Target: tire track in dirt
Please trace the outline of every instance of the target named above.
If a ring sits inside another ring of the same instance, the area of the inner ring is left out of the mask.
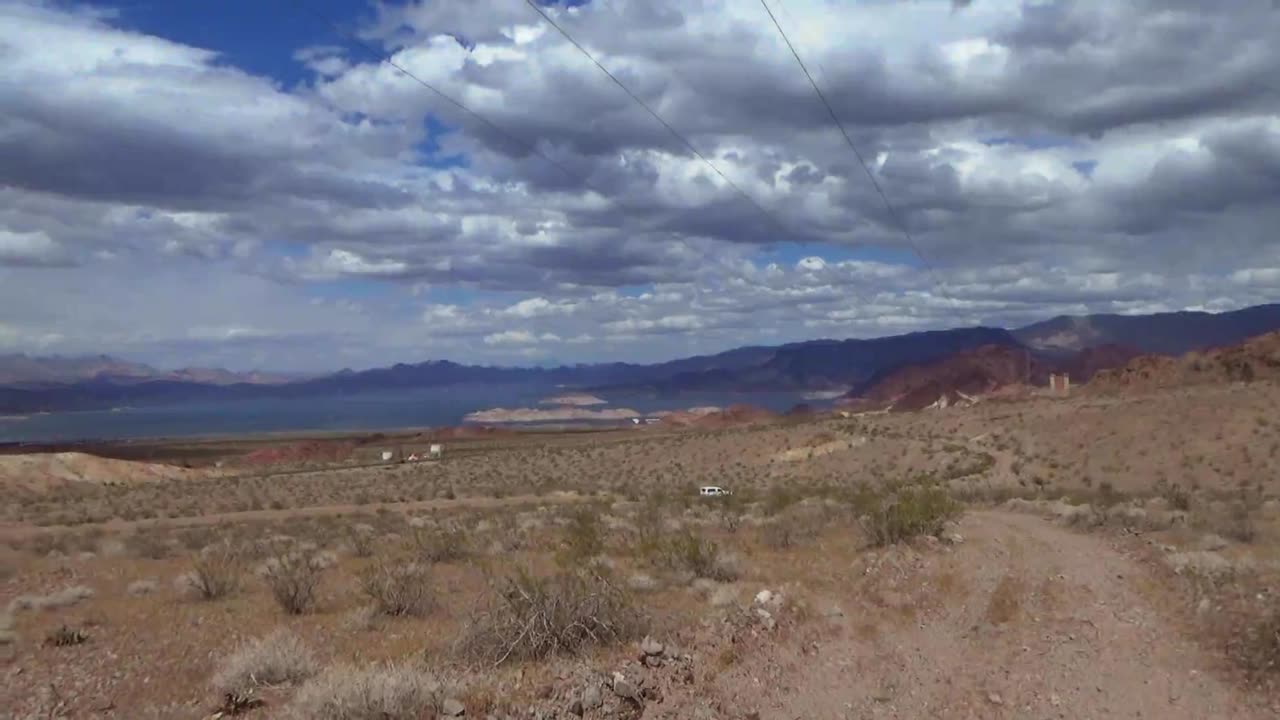
[[[794,660],[802,671],[780,683],[777,695],[760,699],[763,720],[874,718],[1152,718],[1202,720],[1213,718],[1274,718],[1272,713],[1211,672],[1213,661],[1144,598],[1138,587],[1151,579],[1148,570],[1110,545],[1105,538],[1074,533],[1032,516],[989,511],[969,513],[958,528],[966,541],[949,552],[926,552],[919,571],[935,577],[950,573],[964,580],[936,609],[923,611],[912,622],[893,625],[873,614],[846,618],[845,625],[880,621],[881,631],[873,637],[847,631],[823,644],[817,654]]]

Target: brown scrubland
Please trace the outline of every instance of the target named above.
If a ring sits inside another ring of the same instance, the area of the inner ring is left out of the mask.
[[[272,463],[246,461],[250,448],[227,441],[182,444],[195,463],[156,450],[165,461],[9,461],[0,530],[0,717],[23,718],[786,718],[1267,718],[1280,711],[1280,387],[1268,379],[1141,385],[1118,373],[1067,398],[1030,397],[922,412],[744,418],[725,427],[657,426],[588,432],[479,433],[450,439],[442,461],[377,465],[375,452],[425,439],[414,434],[328,438],[345,452],[277,452]],[[699,498],[700,484],[731,488],[728,498]]]

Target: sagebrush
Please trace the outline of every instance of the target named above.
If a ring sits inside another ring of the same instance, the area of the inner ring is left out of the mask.
[[[281,628],[267,635],[242,645],[231,654],[219,662],[211,683],[218,694],[244,696],[263,686],[293,683],[309,678],[316,673],[318,665],[310,647],[291,631]]]
[[[547,577],[539,577],[524,569],[506,577],[492,588],[486,609],[473,618],[459,645],[460,654],[475,661],[493,665],[517,661],[535,660],[559,654],[574,654],[589,646],[609,645],[635,639],[643,635],[648,620],[630,595],[608,575],[593,569],[578,571],[566,571]]]
[[[899,489],[896,493],[882,498],[866,517],[866,526],[872,545],[885,546],[923,535],[938,535],[943,531],[946,522],[957,516],[961,510],[959,503],[952,498],[944,488],[936,486],[907,486]]]
[[[288,709],[287,717],[293,720],[419,720],[438,717],[445,699],[442,684],[429,672],[404,665],[361,667],[338,665],[309,680],[298,691]]]
[[[229,543],[223,542],[206,547],[194,556],[191,571],[179,577],[178,582],[179,590],[192,597],[207,601],[216,600],[231,595],[240,587],[244,566],[240,553]]]
[[[287,614],[297,615],[310,612],[316,604],[317,594],[323,571],[322,567],[301,551],[288,551],[271,558],[262,567],[262,576],[266,581],[274,599]]]
[[[424,616],[433,609],[435,602],[429,567],[420,563],[388,560],[376,562],[361,573],[360,584],[362,592],[369,597],[376,609],[384,615],[397,616]]]

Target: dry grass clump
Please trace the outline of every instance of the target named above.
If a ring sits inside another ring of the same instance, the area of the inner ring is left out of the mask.
[[[891,496],[881,498],[866,516],[866,529],[874,546],[885,546],[923,535],[936,535],[942,532],[945,523],[961,513],[961,506],[943,488],[936,486],[910,486],[901,488]]]
[[[687,528],[666,539],[660,546],[656,563],[670,570],[690,573],[697,578],[705,578],[721,582],[730,582],[739,578],[740,572],[732,558],[721,551],[718,544],[694,531]]]
[[[469,554],[469,547],[467,533],[462,527],[452,523],[447,523],[436,527],[415,527],[410,536],[410,544],[417,557],[425,563],[451,562],[463,559]]]
[[[89,640],[89,635],[82,630],[65,625],[62,625],[52,630],[46,635],[45,642],[46,646],[61,647],[68,647],[83,644]]]
[[[157,560],[169,557],[173,549],[172,544],[165,538],[156,533],[140,530],[126,537],[124,544],[128,553],[139,558]]]
[[[238,551],[227,541],[206,547],[193,557],[192,570],[179,576],[175,583],[180,593],[196,599],[210,601],[226,597],[239,590],[244,569],[244,563]]]
[[[354,632],[369,632],[380,629],[383,625],[386,617],[378,606],[372,605],[363,605],[352,610],[345,614],[342,621],[342,628],[347,631]]]
[[[760,539],[766,546],[776,550],[786,550],[813,541],[829,521],[829,511],[825,506],[814,507],[795,506],[774,517],[760,528]]]
[[[1225,521],[1219,526],[1220,534],[1230,539],[1244,543],[1252,543],[1257,539],[1258,531],[1257,524],[1254,519],[1250,505],[1246,500],[1243,499],[1230,503],[1225,515]]]
[[[604,534],[598,513],[586,508],[572,512],[563,530],[562,545],[558,558],[561,564],[568,568],[602,555],[605,549]]]
[[[1228,641],[1228,654],[1255,682],[1272,684],[1280,678],[1280,606],[1272,600],[1271,606],[1247,621],[1237,624],[1235,630]]]
[[[267,635],[242,645],[229,656],[219,662],[211,683],[213,687],[219,694],[243,697],[264,686],[299,682],[315,675],[318,667],[312,650],[295,634],[284,628],[280,628]]]
[[[364,558],[371,557],[375,554],[377,547],[377,537],[375,528],[369,524],[357,523],[346,528],[345,541],[354,556]]]
[[[15,624],[13,616],[9,610],[0,611],[0,646],[12,644],[16,639]]]
[[[261,568],[261,573],[277,603],[287,614],[298,615],[309,612],[315,607],[318,587],[322,577],[324,565],[298,550],[291,550],[279,554],[267,560]]]
[[[605,574],[594,571],[567,571],[548,577],[538,577],[522,569],[493,588],[487,609],[474,618],[458,644],[463,656],[475,661],[496,666],[505,662],[542,659],[557,654],[574,654],[589,646],[601,646],[625,642],[642,637],[648,620],[628,593]]]
[[[134,581],[127,586],[127,590],[128,594],[135,597],[139,597],[152,594],[158,590],[159,584],[155,579],[148,578]]]
[[[375,608],[383,614],[391,616],[422,616],[427,614],[435,607],[435,598],[432,586],[429,567],[420,563],[379,560],[360,574],[361,591],[371,599]]]
[[[329,668],[303,685],[298,691],[288,709],[287,717],[297,720],[419,720],[438,717],[445,699],[442,684],[430,673],[406,666],[378,666],[361,668],[341,665]]]
[[[94,589],[81,585],[68,587],[45,596],[31,595],[22,595],[14,598],[9,604],[8,608],[10,612],[32,609],[39,610],[53,610],[71,607],[94,596]]]

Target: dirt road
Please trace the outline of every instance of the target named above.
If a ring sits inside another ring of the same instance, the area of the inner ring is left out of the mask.
[[[873,634],[857,630],[869,615],[855,611],[835,621],[840,630],[806,656],[778,660],[792,670],[759,699],[760,716],[766,720],[877,718],[1148,718],[1199,720],[1214,718],[1274,718],[1276,710],[1255,707],[1213,667],[1215,662],[1147,599],[1154,580],[1143,564],[1124,554],[1103,537],[1077,534],[1035,517],[994,511],[969,513],[959,528],[965,541],[951,550],[924,553],[916,561],[915,571],[933,579],[934,592],[949,594],[936,607],[895,626]],[[763,687],[750,676],[740,675],[731,681],[752,695]],[[859,607],[857,598],[835,598],[850,608]],[[957,578],[954,583],[936,582],[945,577]]]

